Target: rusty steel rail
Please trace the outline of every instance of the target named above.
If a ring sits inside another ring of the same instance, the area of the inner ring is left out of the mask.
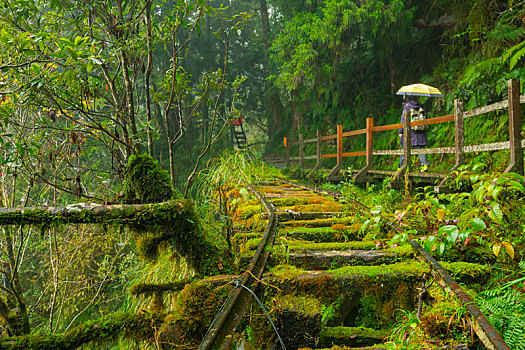
[[[228,348],[236,329],[244,314],[246,309],[251,301],[252,295],[246,288],[242,288],[242,286],[246,287],[252,290],[256,287],[263,274],[269,256],[269,252],[265,251],[266,247],[273,245],[275,237],[277,222],[275,212],[275,208],[272,203],[268,202],[260,193],[251,186],[246,186],[255,194],[262,203],[268,213],[268,223],[261,241],[256,252],[241,279],[241,285],[237,286],[211,326],[209,331],[201,342],[198,350],[205,350],[224,349]]]
[[[431,269],[431,273],[438,284],[445,290],[455,295],[469,312],[473,318],[474,330],[487,349],[504,350],[510,350],[510,348],[501,336],[484,315],[467,293],[463,291],[459,285],[441,265],[418,243],[413,240],[408,240],[414,250],[417,258],[421,261],[430,265]]]
[[[431,269],[431,274],[442,289],[455,295],[473,317],[473,327],[476,334],[487,349],[500,350],[510,350],[510,348],[501,336],[484,315],[467,293],[464,292],[459,285],[450,275],[420,244],[413,240],[409,240],[417,259],[429,265]],[[281,181],[297,187],[310,190],[319,193],[343,199],[343,195],[337,192],[307,185],[281,178],[277,178]],[[392,227],[397,231],[403,230],[397,224]],[[355,202],[365,208],[369,208],[365,205],[357,201]]]

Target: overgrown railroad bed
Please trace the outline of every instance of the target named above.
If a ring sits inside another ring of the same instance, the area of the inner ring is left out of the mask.
[[[349,207],[337,198],[276,181],[258,186],[257,190],[275,205],[279,220],[278,233],[271,254],[269,270],[263,280],[265,288],[261,294],[282,339],[288,349],[307,348],[315,349],[348,347],[353,348],[363,347],[392,348],[387,341],[406,338],[402,322],[416,313],[419,305],[421,325],[433,342],[425,344],[415,339],[413,348],[427,348],[438,345],[457,348],[477,346],[479,342],[472,336],[468,322],[457,313],[462,307],[431,281],[430,266],[415,260],[411,246],[389,247],[387,238],[396,232],[384,232],[385,239],[378,239],[359,231],[362,224],[355,214],[344,211]],[[441,265],[472,294],[491,277],[491,252],[480,249],[477,253],[471,252],[467,255],[452,251],[442,257]],[[266,217],[258,203],[252,201],[238,209],[236,247],[243,257],[240,261],[248,262],[260,240],[253,231]],[[253,348],[267,349],[279,347],[275,333],[262,314],[254,313],[246,324],[247,339]]]

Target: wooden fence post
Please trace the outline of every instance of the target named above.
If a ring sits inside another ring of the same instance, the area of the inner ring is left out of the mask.
[[[524,175],[522,140],[522,121],[520,101],[520,79],[510,79],[508,82],[508,104],[509,126],[510,157],[510,164],[504,172],[515,172]]]
[[[458,99],[454,99],[454,116],[455,138],[455,164],[450,171],[451,174],[461,166],[465,164],[465,158],[464,145],[465,141],[464,126],[464,102]],[[443,193],[448,191],[446,184],[449,178],[444,178],[435,188],[436,193]]]
[[[366,166],[357,173],[354,178],[355,181],[360,181],[367,176],[368,172],[373,166],[373,127],[374,125],[373,118],[367,118],[366,123]]]
[[[286,149],[286,166],[289,167],[290,165],[290,148],[288,144],[288,138],[286,137],[284,137],[284,146]]]
[[[374,123],[373,118],[367,118],[367,122],[366,145],[366,162],[368,170],[372,168],[373,164],[373,131]]]
[[[454,111],[455,133],[455,152],[456,162],[454,168],[451,170],[454,171],[460,166],[465,164],[465,160],[464,145],[465,141],[464,136],[464,106],[463,101],[456,99],[454,101]]]
[[[341,170],[342,164],[343,142],[342,136],[343,130],[343,125],[337,125],[337,165]]]
[[[343,125],[337,125],[337,163],[336,165],[330,172],[327,176],[327,178],[330,178],[336,175],[341,170],[342,166],[343,141],[342,137],[343,131]]]
[[[320,130],[317,130],[316,132],[316,136],[317,156],[317,160],[316,165],[314,168],[314,170],[318,170],[321,166],[322,159],[321,144],[321,134]]]
[[[403,129],[403,154],[404,158],[403,163],[401,167],[402,170],[407,170],[409,163],[410,165],[411,155],[411,119],[408,111],[403,111],[403,118],[404,122]]]

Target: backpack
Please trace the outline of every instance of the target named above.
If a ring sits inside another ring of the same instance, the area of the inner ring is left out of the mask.
[[[426,114],[425,110],[421,107],[417,107],[409,110],[409,114],[412,122],[418,121],[426,119]],[[412,126],[411,130],[416,131],[424,131],[427,129],[428,125],[420,125],[418,126]]]

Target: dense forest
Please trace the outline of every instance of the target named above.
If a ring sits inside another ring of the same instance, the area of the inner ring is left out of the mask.
[[[0,186],[2,205],[0,237],[0,308],[1,348],[171,348],[197,348],[203,331],[191,321],[200,317],[189,302],[172,310],[182,297],[198,299],[198,291],[184,285],[205,276],[240,273],[234,229],[245,205],[254,201],[243,184],[282,173],[262,162],[267,156],[284,155],[283,138],[314,137],[317,130],[329,135],[341,124],[347,131],[365,127],[369,116],[379,125],[400,122],[403,98],[395,93],[404,85],[420,82],[439,88],[444,98],[424,100],[426,109],[435,116],[453,113],[455,99],[461,99],[468,110],[507,99],[507,79],[521,78],[521,90],[525,84],[525,2],[514,0],[111,0],[2,0],[0,10]],[[515,260],[508,275],[523,284],[521,250],[523,177],[488,176],[504,169],[505,158],[474,154],[470,159],[475,165],[464,172],[479,171],[475,179],[457,181],[457,189],[477,190],[476,194],[451,197],[439,203],[433,193],[414,195],[407,189],[395,194],[381,187],[376,199],[366,199],[392,209],[391,213],[373,217],[359,216],[359,233],[367,229],[380,231],[401,202],[422,216],[437,210],[442,235],[467,241],[467,227],[489,232],[494,255]],[[506,112],[492,112],[489,122],[470,123],[470,139],[499,140],[507,135]],[[357,188],[350,180],[341,186],[348,197],[364,201],[374,190]],[[231,124],[241,119],[247,138],[246,149],[239,150]],[[429,142],[444,146],[454,134],[449,128],[429,133]],[[107,206],[116,216],[104,220],[85,212],[92,205]],[[385,148],[399,148],[396,132],[382,136],[378,142]],[[454,243],[438,239],[433,249],[442,253]],[[430,162],[443,171],[446,162],[431,155]],[[399,233],[386,237],[396,245],[407,238]],[[136,218],[127,212],[124,205],[137,205]],[[57,219],[49,208],[68,213]],[[396,168],[394,157],[380,164]],[[440,230],[434,223],[420,230]],[[497,198],[500,193],[506,193],[505,204]],[[166,330],[173,323],[183,328]],[[174,346],[173,338],[183,339]],[[500,283],[509,282],[503,274]]]

